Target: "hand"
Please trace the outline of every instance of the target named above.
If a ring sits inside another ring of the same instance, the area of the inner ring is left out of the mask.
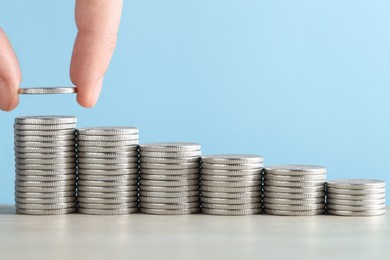
[[[123,0],[76,0],[75,13],[75,18],[78,31],[74,46],[70,68],[70,78],[77,88],[77,100],[80,105],[84,107],[93,107],[97,102],[102,86],[104,75],[108,67],[116,45],[117,35],[119,26]],[[19,104],[18,90],[22,78],[19,64],[15,53],[4,31],[0,27],[0,109],[7,111],[13,110]]]

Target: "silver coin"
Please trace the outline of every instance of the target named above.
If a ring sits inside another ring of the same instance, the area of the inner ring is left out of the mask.
[[[109,153],[101,153],[83,152],[78,152],[78,156],[81,158],[105,158],[109,159],[116,158],[138,158],[138,151],[130,151],[132,152],[127,152]]]
[[[165,143],[159,143],[141,144],[140,146],[140,150],[144,151],[157,152],[183,152],[194,151],[198,151],[202,148],[201,147],[200,145],[196,143],[176,142],[169,142]]]
[[[192,163],[200,163],[200,158],[198,157],[194,157],[176,158],[168,158],[150,157],[142,157],[142,162],[145,163],[167,164],[173,164]]]
[[[358,201],[382,199],[382,198],[384,199],[386,194],[384,193],[369,194],[361,195],[348,195],[344,194],[330,193],[331,194],[327,194],[327,199],[347,200]]]
[[[202,156],[201,160],[202,160],[203,163],[228,164],[245,164],[250,163],[248,164],[255,163],[262,163],[263,161],[263,157],[255,155],[239,154],[227,154],[223,155],[216,155]]]
[[[231,188],[240,187],[240,188],[243,187],[243,188],[248,187],[254,187],[252,186],[260,187],[262,183],[262,181],[261,180],[249,181],[238,182],[228,181],[212,181],[202,180],[201,182],[202,186],[219,187]]]
[[[199,196],[186,197],[170,198],[151,197],[142,196],[140,199],[141,203],[143,202],[150,203],[165,203],[176,204],[192,202],[198,202],[200,201]]]
[[[76,161],[76,157],[65,157],[63,158],[58,158],[50,159],[46,158],[38,159],[34,158],[30,159],[24,159],[15,158],[16,163],[19,164],[37,164],[41,165],[50,164],[56,164],[73,163],[73,165]]]
[[[154,209],[140,208],[140,212],[145,214],[164,215],[181,215],[194,214],[200,212],[200,208],[182,209],[167,210],[165,209]]]
[[[316,210],[325,209],[325,203],[323,202],[324,203],[312,204],[298,205],[280,204],[264,203],[264,208],[267,209],[279,210],[290,211],[301,211]]]
[[[98,204],[102,205],[107,204],[120,204],[127,203],[125,204],[132,203],[133,203],[137,201],[137,197],[135,196],[131,196],[133,197],[126,197],[108,198],[104,198],[84,197],[78,197],[77,200],[79,203],[92,204]]]
[[[75,142],[75,138],[76,138],[74,134],[69,134],[67,135],[58,135],[48,136],[30,135],[32,136],[26,135],[16,135],[14,136],[14,140],[18,142],[48,142],[67,141],[71,141]]]
[[[15,178],[16,181],[23,181],[42,182],[48,182],[65,181],[72,180],[76,181],[76,174],[52,175],[43,176],[39,175],[19,175],[17,174]]]
[[[324,204],[325,202],[325,197],[314,198],[308,199],[287,199],[273,198],[263,197],[264,204],[265,203],[273,204],[292,205],[300,205],[317,204],[321,203]]]
[[[64,163],[62,164],[53,164],[49,165],[45,164],[16,164],[16,166],[15,166],[17,170],[53,170],[77,168],[75,163]]]
[[[203,163],[202,162],[201,167],[205,169],[225,170],[243,170],[258,169],[262,169],[263,165],[262,163],[250,164],[221,164],[207,163]]]
[[[57,136],[68,135],[72,135],[74,136],[76,132],[76,129],[72,128],[73,129],[55,130],[19,130],[15,129],[14,131],[14,135],[19,136]]]
[[[138,172],[139,172],[138,168],[134,167],[135,168],[123,169],[106,170],[92,169],[81,169],[81,167],[78,171],[79,175],[79,177],[84,175],[103,176],[110,176],[125,175],[138,176]]]
[[[210,175],[204,175],[202,176],[202,180],[207,181],[214,181],[233,182],[238,182],[253,181],[257,181],[262,180],[262,176],[259,174],[253,174],[255,175],[239,176],[228,176]]]
[[[20,147],[37,147],[41,148],[46,147],[62,147],[64,146],[75,147],[76,141],[74,140],[69,140],[67,141],[46,142],[15,142],[15,146]]]
[[[328,194],[332,194],[334,193],[338,194],[353,195],[369,195],[374,194],[385,193],[385,188],[381,188],[365,189],[357,190],[359,189],[343,189],[327,187]]]
[[[80,197],[88,198],[92,198],[111,199],[121,199],[127,197],[133,198],[138,196],[138,191],[136,190],[132,190],[134,191],[116,192],[94,192],[78,191],[78,199],[82,198]]]
[[[231,205],[250,204],[255,204],[263,202],[261,201],[263,200],[259,197],[240,198],[236,199],[229,199],[217,198],[213,198],[202,196],[201,199],[202,204],[207,203],[214,204]]]
[[[19,209],[34,210],[52,210],[70,208],[75,208],[76,206],[76,201],[72,201],[74,202],[68,202],[52,204],[40,204],[22,203],[16,203],[15,207]]]
[[[169,158],[173,158],[200,157],[201,153],[201,151],[197,151],[181,152],[152,152],[144,151],[140,149],[140,156],[143,157],[150,157]]]
[[[138,180],[138,175],[106,175],[108,176],[102,175],[84,175],[82,174],[78,176],[78,180],[87,181],[112,181],[129,182],[132,180]]]
[[[310,175],[294,176],[290,176],[283,174],[284,175],[278,174],[270,174],[268,173],[264,175],[265,182],[266,181],[270,180],[279,181],[294,182],[317,181],[322,181],[326,182],[326,174],[320,175],[322,174]]]
[[[14,129],[19,130],[28,130],[41,131],[46,130],[44,131],[61,130],[68,130],[72,129],[72,130],[76,128],[76,124],[75,123],[71,123],[69,124],[64,124],[46,125],[39,125],[29,124],[31,125],[25,124],[14,124]]]
[[[77,149],[78,152],[83,152],[102,153],[113,153],[132,152],[137,151],[138,147],[137,145],[129,145],[131,146],[126,146],[108,147],[88,146],[78,146]]]
[[[91,209],[110,210],[114,210],[123,209],[134,208],[138,207],[138,202],[134,202],[115,204],[101,204],[87,203],[79,202],[78,204],[79,208],[87,209]]]
[[[331,199],[327,198],[327,203],[330,204],[339,205],[356,206],[375,205],[381,204],[385,204],[386,202],[385,198],[377,199],[358,200],[347,200],[335,199]]]
[[[203,200],[203,197],[213,198],[232,199],[252,198],[259,198],[262,196],[262,192],[261,191],[249,192],[238,192],[234,193],[226,192],[218,192],[206,191],[202,190],[201,192],[202,198]]]
[[[259,175],[261,174],[261,170],[260,169],[244,170],[221,170],[205,169],[201,169],[201,172],[202,176],[205,175],[225,176],[242,176],[255,175],[255,174]]]
[[[76,158],[76,153],[75,151],[71,151],[69,152],[51,153],[15,153],[15,157],[21,159],[46,159],[65,158]]]
[[[38,88],[19,88],[18,93],[21,94],[31,94],[35,95],[46,94],[70,94],[77,93],[77,89],[74,87],[40,87]]]
[[[165,169],[172,170],[185,169],[200,168],[200,164],[198,163],[192,163],[170,164],[163,164],[147,163],[143,163],[142,160],[142,156],[140,166],[141,169]]]
[[[263,210],[259,208],[251,209],[231,210],[221,209],[214,209],[202,208],[202,212],[206,214],[214,215],[233,216],[238,216],[249,215],[260,214],[262,211]]]
[[[239,187],[226,187],[208,186],[202,185],[201,187],[202,191],[216,192],[229,193],[248,192],[257,192],[255,191],[261,192],[261,188],[260,184],[259,186]]]
[[[179,169],[175,170],[171,169],[140,169],[141,174],[141,178],[146,175],[149,174],[154,175],[158,174],[163,175],[181,175],[198,174],[200,173],[200,169],[196,168],[190,168],[188,169]]]
[[[121,164],[132,163],[136,163],[138,162],[138,158],[137,157],[119,158],[86,158],[82,157],[79,155],[78,159],[78,163],[85,164]]]
[[[327,205],[328,210],[329,209],[335,210],[352,211],[358,211],[375,210],[379,210],[387,208],[385,204],[377,204],[361,205],[357,206],[345,205],[341,205],[329,203]]]
[[[200,194],[198,190],[193,191],[175,192],[154,192],[140,190],[140,200],[142,201],[143,196],[150,197],[169,198],[179,198],[188,197],[199,196],[199,194]]]
[[[140,181],[140,185],[145,186],[154,186],[169,187],[188,186],[196,185],[199,186],[200,181],[196,179],[194,180],[185,180],[167,181],[149,180],[141,179]]]
[[[31,198],[15,197],[15,201],[16,203],[35,204],[54,204],[61,203],[76,202],[76,197],[74,196],[70,196],[72,197],[67,197],[49,198]]]
[[[55,147],[47,147],[43,148],[35,147],[21,147],[15,146],[17,147],[14,147],[15,152],[20,153],[40,153],[38,154],[47,153],[54,153],[71,152],[75,152],[75,147],[71,146]]]
[[[332,188],[349,189],[359,189],[357,190],[364,189],[368,189],[385,188],[385,182],[380,180],[360,179],[339,179],[341,180],[337,180],[329,181],[327,182],[327,186]]]
[[[142,174],[141,179],[142,180],[148,180],[167,181],[175,181],[194,180],[198,180],[199,183],[200,175],[198,174],[179,175],[162,175],[158,174],[154,175],[148,174]]]
[[[140,208],[157,209],[172,210],[179,209],[183,209],[198,208],[200,207],[200,203],[198,202],[192,202],[175,204],[163,203],[154,203],[144,202],[140,202]]]
[[[150,186],[140,185],[140,191],[159,192],[181,192],[194,191],[198,191],[199,189],[199,185],[179,186],[174,187],[158,186]]]
[[[280,165],[278,166],[274,166],[266,167],[265,170],[265,174],[269,173],[274,174],[280,174],[284,175],[285,174],[289,176],[312,174],[325,174],[326,172],[326,167],[307,165]]]
[[[15,173],[17,174],[15,175],[32,176],[43,176],[62,175],[67,175],[71,174],[75,176],[76,174],[76,169],[70,168],[68,169],[64,169],[46,170],[20,170],[16,169]]]
[[[267,192],[271,192],[290,193],[312,193],[323,192],[325,191],[325,187],[324,186],[312,187],[292,187],[294,188],[286,187],[269,186],[265,186],[264,189]]]
[[[61,215],[66,214],[73,213],[77,211],[77,209],[76,207],[72,207],[72,208],[59,209],[53,210],[36,210],[24,209],[16,208],[16,212],[17,214],[36,215]]]
[[[20,124],[36,124],[43,125],[47,124],[51,125],[56,124],[63,124],[76,123],[77,121],[77,117],[73,116],[23,116],[15,118],[15,123]]]
[[[50,187],[33,187],[15,186],[15,191],[17,192],[36,193],[49,193],[62,192],[71,191],[75,190],[75,186],[71,185],[70,186],[66,186]]]
[[[77,140],[81,141],[85,141],[104,142],[113,142],[132,141],[138,141],[139,137],[139,135],[138,134],[128,135],[104,135],[100,136],[94,135],[84,135],[78,134],[77,136]]]
[[[78,147],[85,147],[83,146],[90,147],[110,147],[131,146],[138,145],[138,140],[124,141],[87,141],[77,140],[77,143]]]
[[[347,216],[376,216],[383,215],[386,213],[386,209],[375,210],[357,211],[352,211],[336,210],[328,209],[327,212],[332,215]]]
[[[120,209],[109,209],[105,210],[101,209],[90,209],[78,208],[78,212],[80,213],[94,215],[125,215],[134,213],[138,212],[138,208],[136,207],[132,208]]]
[[[15,197],[21,198],[38,199],[58,199],[67,197],[71,197],[76,198],[76,193],[75,189],[73,190],[61,192],[51,191],[53,192],[20,192],[16,191],[15,193]]]
[[[67,186],[76,185],[76,179],[72,179],[74,180],[55,181],[27,181],[15,180],[15,185],[19,187],[54,187],[52,188],[57,187]]]
[[[83,186],[103,187],[113,187],[122,186],[137,185],[138,183],[138,179],[127,180],[123,181],[97,181],[81,180],[79,179],[77,183],[78,183],[78,187]]]
[[[83,135],[91,135],[100,136],[121,135],[130,135],[137,134],[139,133],[139,129],[135,127],[127,126],[110,126],[104,127],[105,126],[101,127],[80,128],[77,129],[78,134]]]
[[[202,208],[212,209],[229,210],[236,210],[255,209],[260,209],[262,206],[262,204],[260,203],[238,204],[220,204],[208,203],[202,202]]]
[[[128,192],[132,192],[138,189],[137,188],[135,185],[129,185],[127,186],[112,186],[114,187],[108,186],[78,186],[78,194],[83,194],[83,192],[90,192],[105,193],[109,193]]]
[[[320,187],[325,188],[325,181],[322,180],[318,181],[303,181],[297,182],[283,181],[265,180],[264,183],[265,185],[281,187],[291,187],[289,188],[298,187]]]
[[[98,170],[111,170],[126,169],[137,168],[138,164],[137,163],[133,163],[111,164],[97,164],[79,163],[78,165],[79,169]]]
[[[264,197],[270,198],[289,199],[306,199],[321,198],[325,198],[325,191],[320,192],[308,193],[295,193],[275,192],[268,192],[264,191]]]
[[[283,216],[309,216],[320,215],[325,214],[325,209],[312,210],[302,211],[283,210],[282,210],[264,209],[264,213],[267,214]]]

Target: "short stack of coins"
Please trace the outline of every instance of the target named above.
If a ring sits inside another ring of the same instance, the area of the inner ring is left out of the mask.
[[[140,211],[143,213],[165,215],[182,215],[196,213],[200,211],[199,195],[200,195],[199,185],[200,177],[200,162],[201,148],[199,144],[193,143],[184,143],[173,142],[169,143],[156,143],[140,145],[139,151],[140,151]]]
[[[344,216],[373,216],[382,215],[386,213],[385,194],[385,182],[380,180],[356,179],[339,179],[341,180],[327,181],[327,208],[328,214]]]
[[[264,205],[264,210],[266,214],[290,216],[303,216],[325,214],[325,194],[326,172],[326,168],[318,166],[298,165],[286,165],[280,166],[266,167],[264,175],[264,195],[263,199]]]
[[[83,128],[77,129],[78,182],[77,180],[78,204],[78,210],[80,213],[97,215],[120,215],[138,212],[138,148],[139,132],[138,128],[132,127],[93,127],[91,128]]]
[[[77,118],[72,116],[32,116],[28,117],[16,117],[14,126],[16,175],[15,182],[15,190],[16,212],[21,214],[42,215],[54,215],[71,213],[76,211],[76,172],[75,131]]]
[[[262,195],[262,179],[263,157],[254,155],[215,155],[202,157],[201,172],[201,202],[202,212],[207,214],[233,216],[234,215],[248,215],[261,213],[262,209],[261,197]]]

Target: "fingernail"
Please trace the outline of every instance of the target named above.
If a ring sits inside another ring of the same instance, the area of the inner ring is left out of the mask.
[[[10,110],[9,109],[10,99],[10,95],[9,90],[7,86],[7,84],[1,77],[0,80],[0,109],[4,111]]]

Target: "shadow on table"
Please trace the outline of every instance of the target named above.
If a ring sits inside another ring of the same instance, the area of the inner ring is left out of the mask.
[[[0,208],[0,215],[13,215],[15,214],[15,210],[14,206],[6,205],[1,205]]]

